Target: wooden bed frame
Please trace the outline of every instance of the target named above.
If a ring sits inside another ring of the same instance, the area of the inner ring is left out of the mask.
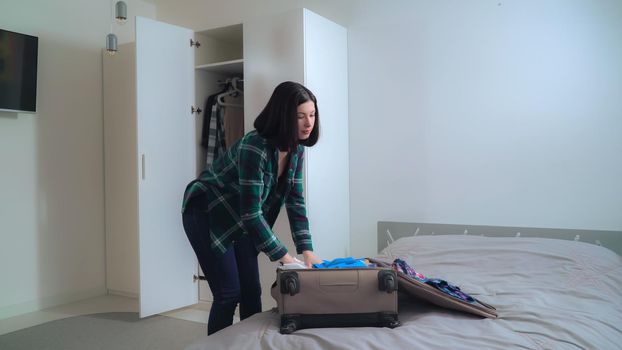
[[[393,241],[403,237],[418,235],[455,234],[474,235],[496,237],[537,237],[572,240],[590,243],[605,247],[615,252],[619,255],[622,255],[622,231],[589,230],[521,227],[493,226],[449,224],[379,221],[377,227],[377,247],[379,252]]]

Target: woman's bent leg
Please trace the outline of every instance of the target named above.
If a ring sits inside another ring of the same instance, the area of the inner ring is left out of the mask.
[[[245,236],[234,243],[235,252],[239,274],[241,290],[240,309],[240,317],[242,320],[255,314],[262,311],[261,296],[262,292],[257,258],[258,253],[250,238]]]
[[[213,296],[213,301],[209,316],[208,327],[208,335],[212,334],[222,329],[232,325],[234,313],[237,306],[240,301],[240,286],[238,272],[233,247],[222,256],[213,260],[209,263],[204,272]]]
[[[209,218],[203,211],[187,208],[183,216],[184,229],[193,248],[197,256],[200,265],[207,280],[214,299],[210,312],[208,324],[208,335],[212,334],[232,324],[235,309],[240,300],[240,286],[234,248],[232,246],[222,257],[216,254],[210,249],[209,226]]]

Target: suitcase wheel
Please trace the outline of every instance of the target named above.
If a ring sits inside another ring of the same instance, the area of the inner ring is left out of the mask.
[[[393,320],[389,322],[386,325],[386,327],[391,328],[395,328],[401,325],[401,323],[400,322],[396,320]]]
[[[394,328],[395,328],[401,325],[401,324],[398,319],[398,315],[395,313],[383,313],[381,316],[382,322],[381,322],[383,327]]]
[[[298,324],[296,320],[292,318],[285,318],[281,320],[280,333],[283,334],[290,334],[294,332],[298,329]]]

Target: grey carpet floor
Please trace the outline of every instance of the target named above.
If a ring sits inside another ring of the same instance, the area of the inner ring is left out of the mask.
[[[53,321],[0,336],[0,349],[5,350],[112,350],[140,350],[144,349],[155,350],[175,350],[184,348],[207,334],[207,328],[205,324],[198,323],[161,316],[155,316],[139,319],[137,313],[118,312],[94,314],[79,316]]]

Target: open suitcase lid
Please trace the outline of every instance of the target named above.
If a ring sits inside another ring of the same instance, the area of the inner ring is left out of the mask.
[[[474,298],[475,303],[470,303],[454,297],[443,292],[429,285],[419,281],[403,273],[398,271],[399,283],[400,288],[411,296],[425,300],[433,304],[446,308],[473,314],[488,318],[497,318],[497,313],[494,307],[478,300]],[[381,267],[391,267],[391,263],[372,258],[368,258],[369,261],[374,263]]]

